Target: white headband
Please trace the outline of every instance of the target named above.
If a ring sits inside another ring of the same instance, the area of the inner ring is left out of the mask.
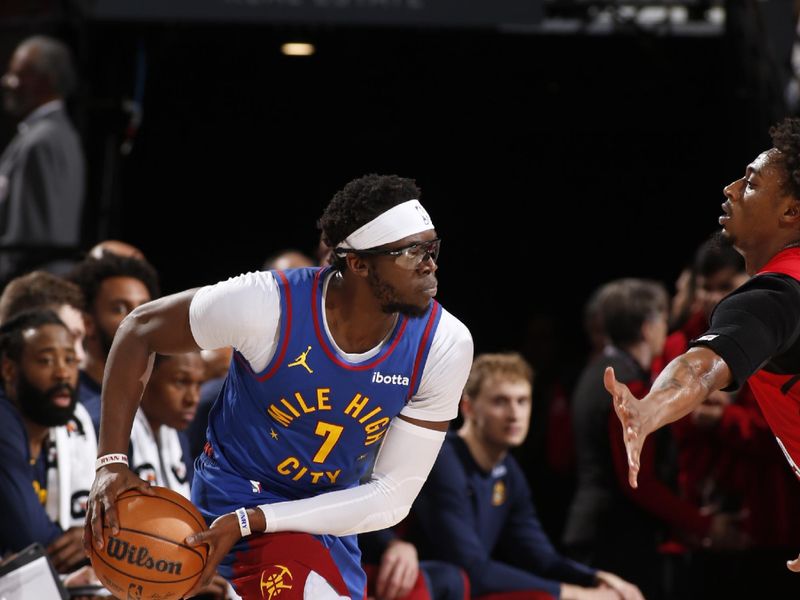
[[[395,206],[378,216],[355,231],[339,244],[339,248],[355,250],[364,250],[373,248],[397,241],[411,235],[432,229],[434,226],[427,212],[417,199],[413,199]]]

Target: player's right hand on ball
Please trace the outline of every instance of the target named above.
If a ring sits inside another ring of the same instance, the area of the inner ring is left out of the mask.
[[[104,547],[103,530],[104,526],[110,528],[113,534],[119,533],[119,521],[115,503],[118,496],[128,490],[135,489],[149,495],[153,495],[149,483],[139,478],[126,466],[122,464],[111,464],[100,467],[97,471],[88,500],[83,541],[85,551],[89,556],[92,543],[97,551]]]
[[[220,562],[242,536],[237,517],[233,512],[222,516],[215,520],[209,529],[187,537],[185,541],[190,546],[208,545],[208,554],[204,569],[197,584],[184,596],[190,598],[200,592],[202,588],[209,585],[216,574],[217,568]]]

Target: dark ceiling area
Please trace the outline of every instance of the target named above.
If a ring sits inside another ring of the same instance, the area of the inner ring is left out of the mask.
[[[770,79],[743,28],[729,24],[714,35],[689,35],[625,26],[609,35],[559,34],[543,28],[517,33],[506,28],[319,25],[153,21],[117,22],[76,19],[63,26],[80,59],[83,85],[72,109],[84,137],[90,171],[86,243],[113,236],[140,246],[160,271],[167,292],[200,285],[256,268],[273,252],[291,246],[313,254],[318,239],[315,222],[329,198],[349,180],[367,172],[395,173],[417,179],[443,242],[440,264],[440,301],[472,328],[478,350],[518,347],[527,318],[548,318],[577,355],[583,351],[580,309],[593,288],[612,277],[646,276],[671,284],[700,242],[715,230],[723,185],[741,174],[747,162],[769,143],[766,132],[776,113],[770,106]],[[313,42],[317,52],[311,57],[284,57],[279,48],[287,41]],[[141,123],[131,119],[130,106],[140,106]]]

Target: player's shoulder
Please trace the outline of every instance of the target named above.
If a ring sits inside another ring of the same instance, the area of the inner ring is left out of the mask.
[[[526,481],[526,479],[522,468],[517,460],[510,452],[504,459],[501,464],[505,469],[508,478],[514,481]]]
[[[63,150],[64,143],[77,138],[77,134],[72,123],[59,111],[43,118],[38,119],[29,126],[24,138],[25,144],[30,151],[54,151]]]
[[[763,273],[753,277],[720,301],[712,313],[712,318],[728,310],[741,310],[750,311],[754,310],[767,313],[775,311],[775,307],[786,308],[791,314],[800,298],[800,281],[789,275],[781,273]]]
[[[467,326],[460,320],[442,306],[440,305],[441,311],[441,315],[436,334],[436,337],[442,342],[446,342],[451,345],[468,346],[471,348],[473,343],[471,334]]]
[[[217,302],[222,301],[233,302],[242,301],[267,294],[274,294],[278,288],[274,275],[269,271],[251,271],[199,288],[195,294],[193,304],[207,297],[213,298]]]
[[[7,453],[9,448],[16,448],[24,453],[27,442],[27,436],[20,412],[4,394],[0,392],[0,420],[4,425],[4,431],[2,436],[0,436],[0,444]]]
[[[297,284],[305,283],[314,281],[320,275],[327,275],[324,267],[302,267],[296,268],[270,271],[277,280]]]

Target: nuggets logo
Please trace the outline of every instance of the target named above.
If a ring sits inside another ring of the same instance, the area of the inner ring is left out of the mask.
[[[272,569],[262,571],[260,583],[261,595],[266,600],[271,600],[281,594],[282,591],[292,589],[292,575],[288,568],[278,564],[272,566]]]
[[[496,506],[500,506],[505,502],[506,498],[506,490],[505,485],[503,481],[497,481],[494,486],[492,496],[492,505]]]
[[[33,479],[32,484],[35,493],[39,501],[42,505],[45,505],[47,501],[47,488],[42,488],[41,484],[37,481]]]
[[[287,367],[301,366],[305,368],[309,373],[314,373],[307,363],[307,357],[312,348],[309,344],[307,350],[301,353],[294,362],[288,364]]]

